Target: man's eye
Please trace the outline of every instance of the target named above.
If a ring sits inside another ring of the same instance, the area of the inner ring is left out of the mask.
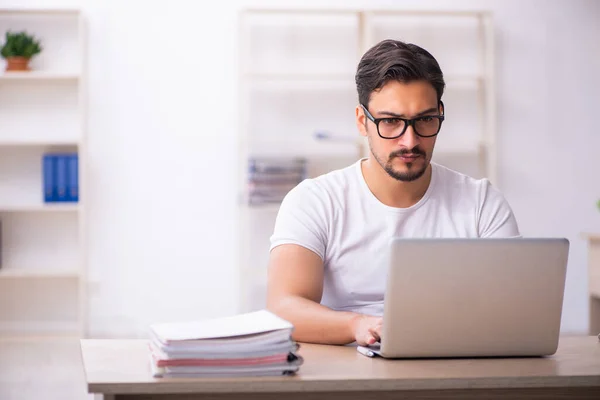
[[[424,122],[431,122],[433,119],[433,117],[429,116],[423,116],[425,117],[421,117],[420,120]]]
[[[401,120],[397,118],[386,118],[381,120],[382,123],[388,125],[397,125],[399,124]]]

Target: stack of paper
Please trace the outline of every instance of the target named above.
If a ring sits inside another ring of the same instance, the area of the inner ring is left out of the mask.
[[[196,321],[155,324],[150,326],[151,338],[150,343],[152,372],[155,377],[196,377],[209,376],[216,377],[263,376],[284,375],[296,373],[304,360],[296,353],[298,345],[292,338],[293,325],[268,311],[262,310],[254,312],[216,319]]]

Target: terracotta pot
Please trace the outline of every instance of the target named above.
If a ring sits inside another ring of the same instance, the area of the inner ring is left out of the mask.
[[[28,71],[30,70],[29,65],[29,59],[24,57],[8,57],[7,60],[6,71]]]

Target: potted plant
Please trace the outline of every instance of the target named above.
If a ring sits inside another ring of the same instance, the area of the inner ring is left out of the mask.
[[[5,42],[0,49],[0,55],[7,60],[6,71],[26,71],[30,70],[29,63],[30,59],[41,52],[42,48],[39,41],[33,36],[24,31],[20,32],[16,32],[6,31]]]

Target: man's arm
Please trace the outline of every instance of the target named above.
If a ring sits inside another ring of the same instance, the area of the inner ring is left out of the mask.
[[[478,219],[478,223],[479,237],[486,238],[496,238],[519,237],[521,236],[516,219],[512,210],[502,193],[488,182],[482,192],[481,204]]]
[[[323,280],[324,276],[322,259],[315,253],[302,246],[293,244],[286,244],[275,247],[271,252],[269,264],[267,308],[276,314],[292,323],[295,328],[293,335],[294,339],[300,342],[306,342],[328,344],[347,344],[356,341],[361,345],[374,343],[378,340],[381,329],[381,318],[368,316],[349,312],[334,311],[320,304],[323,290]]]

